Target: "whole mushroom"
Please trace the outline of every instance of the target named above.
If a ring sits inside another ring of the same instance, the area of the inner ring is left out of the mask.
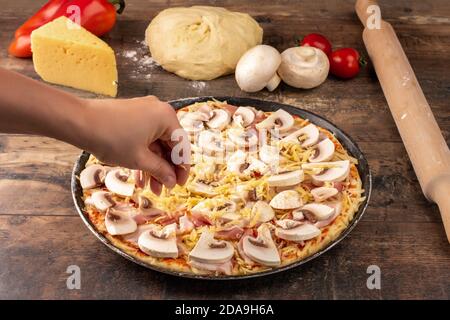
[[[236,67],[235,74],[236,81],[242,90],[248,92],[256,92],[262,90],[265,86],[270,91],[276,90],[281,80],[277,73],[277,69],[279,68],[281,61],[280,53],[273,47],[266,45],[258,45],[247,51],[240,59]]]
[[[316,87],[323,83],[327,77],[329,70],[329,62],[328,58],[322,50],[313,47],[301,46],[287,49],[281,54],[281,63],[278,72],[279,75],[284,82],[294,87],[299,88],[308,89]]]

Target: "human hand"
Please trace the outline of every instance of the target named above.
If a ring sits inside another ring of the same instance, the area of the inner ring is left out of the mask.
[[[151,174],[150,184],[152,191],[159,195],[162,184],[169,188],[175,187],[175,183],[184,184],[188,178],[190,165],[188,160],[178,165],[174,164],[171,154],[172,148],[179,142],[184,154],[190,155],[190,145],[187,135],[179,124],[175,111],[170,105],[153,96],[131,99],[90,99],[84,100],[86,104],[84,122],[87,124],[83,134],[85,142],[84,148],[92,153],[101,161],[110,165],[117,165],[132,169],[139,169]],[[179,141],[172,141],[171,136],[176,129],[177,134],[183,136]]]

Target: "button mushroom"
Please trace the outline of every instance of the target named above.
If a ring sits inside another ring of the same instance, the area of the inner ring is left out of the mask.
[[[139,248],[145,253],[153,257],[160,258],[178,258],[178,250],[176,236],[176,223],[165,226],[163,229],[156,225],[148,231],[144,232],[139,236],[138,243]]]
[[[80,174],[80,183],[82,188],[85,189],[91,189],[96,187],[100,185],[104,182],[105,174],[106,174],[105,169],[102,165],[98,164],[92,164],[84,169]]]
[[[256,146],[258,142],[258,136],[255,130],[252,129],[248,130],[244,130],[241,128],[231,128],[227,131],[228,137],[234,144],[235,144],[240,147],[246,147],[250,148]]]
[[[277,69],[279,68],[281,61],[280,53],[273,47],[266,45],[259,45],[252,48],[242,55],[236,66],[235,75],[236,80],[239,86],[243,91],[250,92],[256,92],[261,90],[265,87],[270,91],[276,90],[281,80],[277,73]]]
[[[262,145],[259,151],[259,156],[260,160],[274,167],[278,164],[279,160],[279,148],[276,146],[266,145]]]
[[[112,198],[112,197],[111,193],[104,191],[97,191],[91,194],[91,202],[97,209],[101,211],[105,211],[115,205],[115,201]]]
[[[280,141],[285,142],[293,142],[300,143],[302,147],[306,148],[315,144],[319,141],[319,138],[320,134],[318,128],[313,124],[308,124],[308,125],[292,133],[285,137]]]
[[[237,150],[230,156],[227,162],[227,171],[233,173],[241,174],[245,168],[244,167],[243,165],[246,164],[247,155],[244,151],[240,150]]]
[[[315,174],[311,176],[314,183],[319,184],[325,182],[335,182],[342,181],[346,179],[350,171],[350,164],[349,160],[345,160],[341,161],[332,162],[312,163],[307,163],[302,165],[303,170],[319,170],[319,173]]]
[[[212,115],[211,117],[206,123],[207,126],[212,129],[222,130],[223,129],[229,124],[230,120],[230,116],[228,112],[222,109],[215,109],[212,111]]]
[[[190,112],[183,116],[182,116],[180,120],[179,119],[180,124],[187,133],[193,134],[197,133],[203,130],[204,126],[203,119],[207,119],[207,118],[203,116],[203,117],[198,114]]]
[[[298,88],[308,89],[316,87],[323,83],[327,78],[329,70],[329,60],[325,53],[321,50],[314,47],[302,46],[286,49],[281,55],[282,60],[278,72],[283,81],[292,86]]]
[[[255,157],[250,157],[248,160],[249,166],[242,172],[246,175],[250,175],[256,172],[262,175],[264,175],[269,169],[269,168],[266,163],[263,162],[258,159],[254,158]]]
[[[125,197],[130,197],[134,194],[135,184],[127,182],[129,174],[125,172],[121,169],[113,169],[107,173],[105,180],[105,184],[108,190],[118,195]]]
[[[105,227],[109,234],[114,235],[122,235],[132,233],[137,230],[137,223],[127,212],[123,212],[109,209],[105,215]]]
[[[252,217],[257,217],[257,221],[262,223],[270,221],[275,218],[275,213],[271,206],[266,202],[261,200],[256,202],[253,206],[251,213]]]
[[[301,207],[303,203],[301,198],[298,192],[294,190],[287,190],[279,193],[273,197],[269,204],[272,208],[277,209],[283,210],[290,209],[295,209]]]
[[[308,220],[314,223],[315,222],[323,220],[326,220],[335,214],[335,209],[332,207],[324,204],[316,203],[305,204],[301,209],[301,211],[306,218]]]
[[[190,219],[188,218],[186,214],[179,218],[179,223],[178,221],[179,226],[177,232],[179,234],[185,234],[191,232],[195,226],[194,225]]]
[[[311,190],[311,194],[313,195],[315,201],[317,202],[321,202],[325,200],[338,194],[339,191],[335,188],[331,187],[318,187],[320,188],[315,188]]]
[[[240,127],[246,127],[253,123],[255,119],[255,113],[251,108],[247,107],[238,107],[233,115],[233,124],[234,124]]]
[[[205,196],[212,197],[218,194],[214,189],[215,188],[207,184],[200,182],[196,182],[190,183],[187,187],[188,190],[192,193]]]
[[[265,119],[254,126],[258,129],[265,129],[269,130],[273,128],[277,129],[280,133],[285,132],[289,130],[293,127],[294,123],[294,119],[291,114],[282,109],[278,109],[277,111],[273,113]]]
[[[287,172],[271,176],[267,179],[268,185],[271,187],[280,187],[293,186],[298,184],[304,180],[304,175],[303,170],[297,170],[293,171]]]
[[[227,241],[219,240],[214,239],[214,234],[208,230],[204,230],[201,235],[197,243],[190,253],[189,255],[189,259],[194,260],[201,263],[209,263],[218,264],[223,263],[231,259],[234,253],[234,249],[231,243]]]
[[[327,138],[318,143],[314,148],[314,152],[313,154],[309,159],[309,161],[314,163],[318,162],[322,162],[331,160],[334,154],[335,150],[335,146],[331,139]]]
[[[242,244],[242,248],[245,255],[252,260],[263,265],[273,267],[277,266],[281,264],[281,260],[276,246],[273,240],[269,229],[266,224],[262,224],[258,229],[258,237],[256,238],[252,237],[248,235],[243,237]]]
[[[320,235],[321,233],[320,229],[311,224],[307,223],[302,223],[298,221],[290,220],[293,223],[280,221],[278,224],[280,226],[275,229],[275,235],[280,238],[285,240],[297,242],[308,240],[316,237]]]

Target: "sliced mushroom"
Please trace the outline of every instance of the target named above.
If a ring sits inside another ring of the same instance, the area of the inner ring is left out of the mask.
[[[313,124],[308,124],[308,125],[292,133],[285,137],[280,141],[285,142],[296,142],[301,144],[301,146],[305,148],[311,146],[315,144],[319,141],[319,138],[320,134],[318,128]]]
[[[105,211],[115,205],[115,201],[112,198],[112,194],[108,192],[104,191],[97,191],[91,194],[91,202],[97,209],[101,211]]]
[[[301,208],[297,209],[296,209],[292,211],[293,220],[295,220],[300,221],[305,219],[303,212],[302,213]]]
[[[280,82],[280,79],[276,72],[281,62],[281,57],[279,51],[269,45],[257,45],[244,53],[236,65],[235,76],[237,83],[242,90],[248,92],[256,92],[262,90],[265,86],[270,91],[274,91]]]
[[[314,222],[320,221],[322,220],[326,220],[331,217],[335,213],[335,209],[332,207],[324,204],[316,203],[305,204],[301,209],[301,211],[303,214],[309,221]]]
[[[330,224],[338,217],[342,210],[342,199],[339,199],[329,202],[326,203],[328,206],[333,207],[335,211],[333,215],[329,218],[326,220],[317,221],[314,225],[319,228],[322,228],[329,225]]]
[[[212,162],[199,162],[193,167],[193,171],[198,178],[203,180],[207,179],[215,173],[216,167],[216,163]]]
[[[271,206],[266,202],[261,200],[256,202],[253,206],[251,213],[252,217],[253,217],[257,216],[257,220],[262,223],[270,221],[275,218],[275,213]]]
[[[267,181],[270,187],[284,187],[296,185],[303,181],[304,179],[304,175],[303,170],[297,170],[293,171],[287,172],[271,176],[267,179]]]
[[[179,234],[183,234],[191,232],[195,226],[194,225],[190,219],[188,218],[186,214],[179,218],[179,226],[177,232]]]
[[[224,212],[220,217],[220,221],[223,223],[228,223],[232,221],[238,221],[242,219],[242,216],[239,214],[235,212]]]
[[[92,164],[84,169],[80,174],[80,183],[82,188],[85,189],[89,189],[94,188],[100,185],[104,182],[105,174],[105,169],[102,165],[98,164]]]
[[[258,237],[256,238],[252,237],[248,235],[243,237],[242,244],[242,248],[245,255],[252,260],[261,264],[267,266],[275,267],[281,264],[281,260],[276,246],[273,240],[269,229],[266,224],[262,224],[258,229]]]
[[[295,227],[286,229],[282,227],[277,227],[275,230],[275,235],[280,238],[285,240],[297,242],[308,240],[316,237],[320,235],[321,233],[320,229],[311,224],[307,223],[302,224],[297,221],[295,222],[300,223]]]
[[[307,163],[302,165],[302,169],[307,170],[318,170],[318,173],[312,175],[312,179],[314,183],[335,182],[342,181],[346,179],[350,171],[350,164],[349,160],[345,160],[341,161],[331,162],[311,163]]]
[[[279,161],[279,148],[276,146],[266,145],[264,145],[260,148],[259,153],[259,159],[269,165],[276,167]]]
[[[255,113],[252,108],[246,107],[238,107],[233,115],[233,124],[234,124],[240,127],[246,127],[253,123],[255,119]]]
[[[278,109],[278,110],[262,121],[254,126],[258,129],[266,129],[268,130],[273,128],[278,129],[280,133],[285,132],[292,128],[294,124],[294,119],[291,114],[282,109]]]
[[[204,230],[201,235],[200,238],[195,246],[192,250],[189,255],[189,259],[194,260],[198,262],[205,263],[213,263],[218,264],[223,263],[231,259],[234,253],[234,249],[231,243],[227,241],[219,240],[214,239],[214,234],[208,230]]]
[[[315,201],[317,202],[321,202],[325,200],[338,194],[339,191],[335,188],[331,187],[318,187],[320,188],[315,188],[311,190],[311,194],[313,195]]]
[[[269,202],[270,206],[275,209],[279,209],[283,210],[288,209],[295,209],[301,207],[303,203],[301,198],[298,192],[294,190],[287,190],[279,193]]]
[[[221,135],[219,131],[213,130],[203,130],[198,136],[198,144],[203,151],[206,151],[207,155],[215,156],[217,154],[225,154],[225,146]]]
[[[248,186],[244,184],[237,184],[234,189],[233,193],[232,193],[230,198],[234,201],[241,201],[245,200],[248,196],[249,192]]]
[[[202,131],[204,128],[204,124],[202,119],[206,119],[206,117],[203,117],[198,114],[189,112],[180,119],[180,124],[186,132],[193,134]]]
[[[221,130],[223,129],[229,124],[230,120],[230,116],[228,112],[222,109],[214,109],[212,112],[212,116],[206,123],[207,126],[212,129]]]
[[[122,235],[132,233],[137,230],[137,223],[128,213],[109,209],[105,215],[105,227],[109,234],[114,235]]]
[[[125,197],[130,197],[134,194],[135,184],[127,182],[129,175],[130,174],[125,172],[121,169],[113,169],[107,173],[105,180],[105,184],[108,190],[118,195]]]
[[[237,150],[230,156],[227,162],[227,171],[234,173],[241,174],[245,168],[244,167],[243,165],[246,164],[247,155],[244,151],[240,150]]]
[[[156,225],[148,231],[144,232],[139,236],[138,243],[139,248],[145,253],[153,257],[160,258],[178,258],[178,249],[176,241],[176,224],[174,223],[161,228]]]
[[[256,146],[258,142],[258,136],[255,130],[252,129],[248,130],[244,130],[241,128],[231,128],[227,131],[228,137],[232,142],[240,147],[246,147],[250,148]]]
[[[269,169],[268,165],[260,160],[253,157],[250,157],[248,161],[249,166],[245,169],[244,169],[243,173],[246,175],[250,175],[256,172],[262,175],[264,175]]]
[[[314,152],[312,156],[309,159],[309,161],[314,163],[318,162],[322,162],[330,160],[333,156],[335,151],[335,146],[331,139],[327,138],[318,143],[314,148]]]
[[[192,193],[205,196],[210,197],[214,196],[218,194],[214,189],[215,188],[211,186],[201,182],[193,182],[188,185],[187,188]]]
[[[278,226],[285,230],[289,230],[297,227],[304,223],[301,222],[296,220],[286,219],[282,219],[284,220],[277,220],[276,223]]]

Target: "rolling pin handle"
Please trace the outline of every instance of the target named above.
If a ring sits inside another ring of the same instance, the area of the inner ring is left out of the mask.
[[[430,190],[427,194],[431,200],[435,202],[438,206],[441,214],[442,219],[447,236],[448,241],[450,244],[450,175],[442,176],[434,181],[430,182]]]

